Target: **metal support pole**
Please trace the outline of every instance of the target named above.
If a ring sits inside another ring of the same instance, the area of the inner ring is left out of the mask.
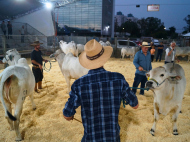
[[[3,51],[4,58],[6,54],[6,36],[4,34],[2,37],[2,41]],[[6,64],[4,64],[4,68],[6,68]]]

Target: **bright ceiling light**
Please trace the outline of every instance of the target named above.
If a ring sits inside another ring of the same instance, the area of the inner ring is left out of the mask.
[[[52,8],[52,4],[48,2],[47,4],[46,2],[46,7],[50,9]]]

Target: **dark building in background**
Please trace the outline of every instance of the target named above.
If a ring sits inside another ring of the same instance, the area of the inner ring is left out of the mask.
[[[112,28],[114,28],[112,24],[113,18],[114,0],[80,0],[55,9],[55,20],[58,25],[58,34],[79,35],[94,35],[101,36],[99,35],[106,36],[111,36],[112,34]]]

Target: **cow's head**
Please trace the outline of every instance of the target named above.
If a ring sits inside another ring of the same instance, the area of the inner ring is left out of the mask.
[[[56,61],[57,56],[61,54],[62,53],[63,53],[61,49],[59,49],[54,52],[56,53],[54,53],[49,56],[50,58],[54,58]]]
[[[8,63],[10,65],[15,65],[15,62],[18,62],[14,60],[17,60],[21,58],[21,57],[17,50],[16,49],[12,49],[7,51],[5,56],[2,61],[4,63]]]
[[[171,75],[170,71],[168,71],[163,67],[159,66],[161,67],[158,67],[152,70],[147,73],[146,74],[146,75],[148,79],[148,81],[146,83],[146,88],[148,88],[152,90],[159,88],[167,84],[164,83],[166,82],[164,81],[169,80],[170,84],[172,82],[177,82],[175,81],[181,80],[181,76],[179,76]]]

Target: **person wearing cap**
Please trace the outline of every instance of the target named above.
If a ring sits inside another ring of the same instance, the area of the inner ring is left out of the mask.
[[[141,82],[141,86],[140,88],[144,88],[145,86],[145,84],[147,80],[146,76],[146,72],[151,70],[152,69],[151,60],[151,55],[149,51],[148,51],[150,46],[149,46],[148,42],[143,42],[141,46],[141,50],[136,53],[134,58],[133,63],[135,65],[136,69],[135,76],[133,84],[134,89],[133,87],[132,91],[133,91],[135,95],[137,89],[135,89]],[[144,90],[142,89],[140,91],[140,95],[144,95]]]
[[[169,47],[164,51],[166,52],[165,57],[165,64],[169,63],[173,63],[175,60],[175,55],[176,53],[175,48],[176,44],[174,41],[170,43],[170,47]]]
[[[44,44],[39,42],[40,41],[35,41],[35,42],[30,45],[35,47],[34,48],[34,49],[31,54],[31,60],[33,67],[32,65],[32,69],[35,79],[35,86],[34,91],[37,92],[38,92],[37,88],[38,86],[38,89],[42,89],[42,85],[43,73],[42,62],[45,61],[45,62],[49,61],[42,58],[42,53],[40,49],[40,44]]]
[[[103,66],[108,60],[112,54],[113,50],[112,46],[106,46],[104,47],[94,39],[92,39],[85,44],[84,50],[79,57],[79,61],[81,65],[89,70],[88,74],[83,76],[74,82],[69,93],[70,97],[66,103],[63,112],[63,116],[67,121],[73,120],[77,108],[81,105],[81,111],[82,121],[84,129],[84,133],[83,137],[81,141],[84,142],[94,141],[107,142],[120,142],[120,127],[118,121],[118,116],[122,98],[123,100],[133,108],[136,109],[138,108],[138,100],[135,94],[131,91],[127,82],[122,74],[115,72],[106,71]]]

